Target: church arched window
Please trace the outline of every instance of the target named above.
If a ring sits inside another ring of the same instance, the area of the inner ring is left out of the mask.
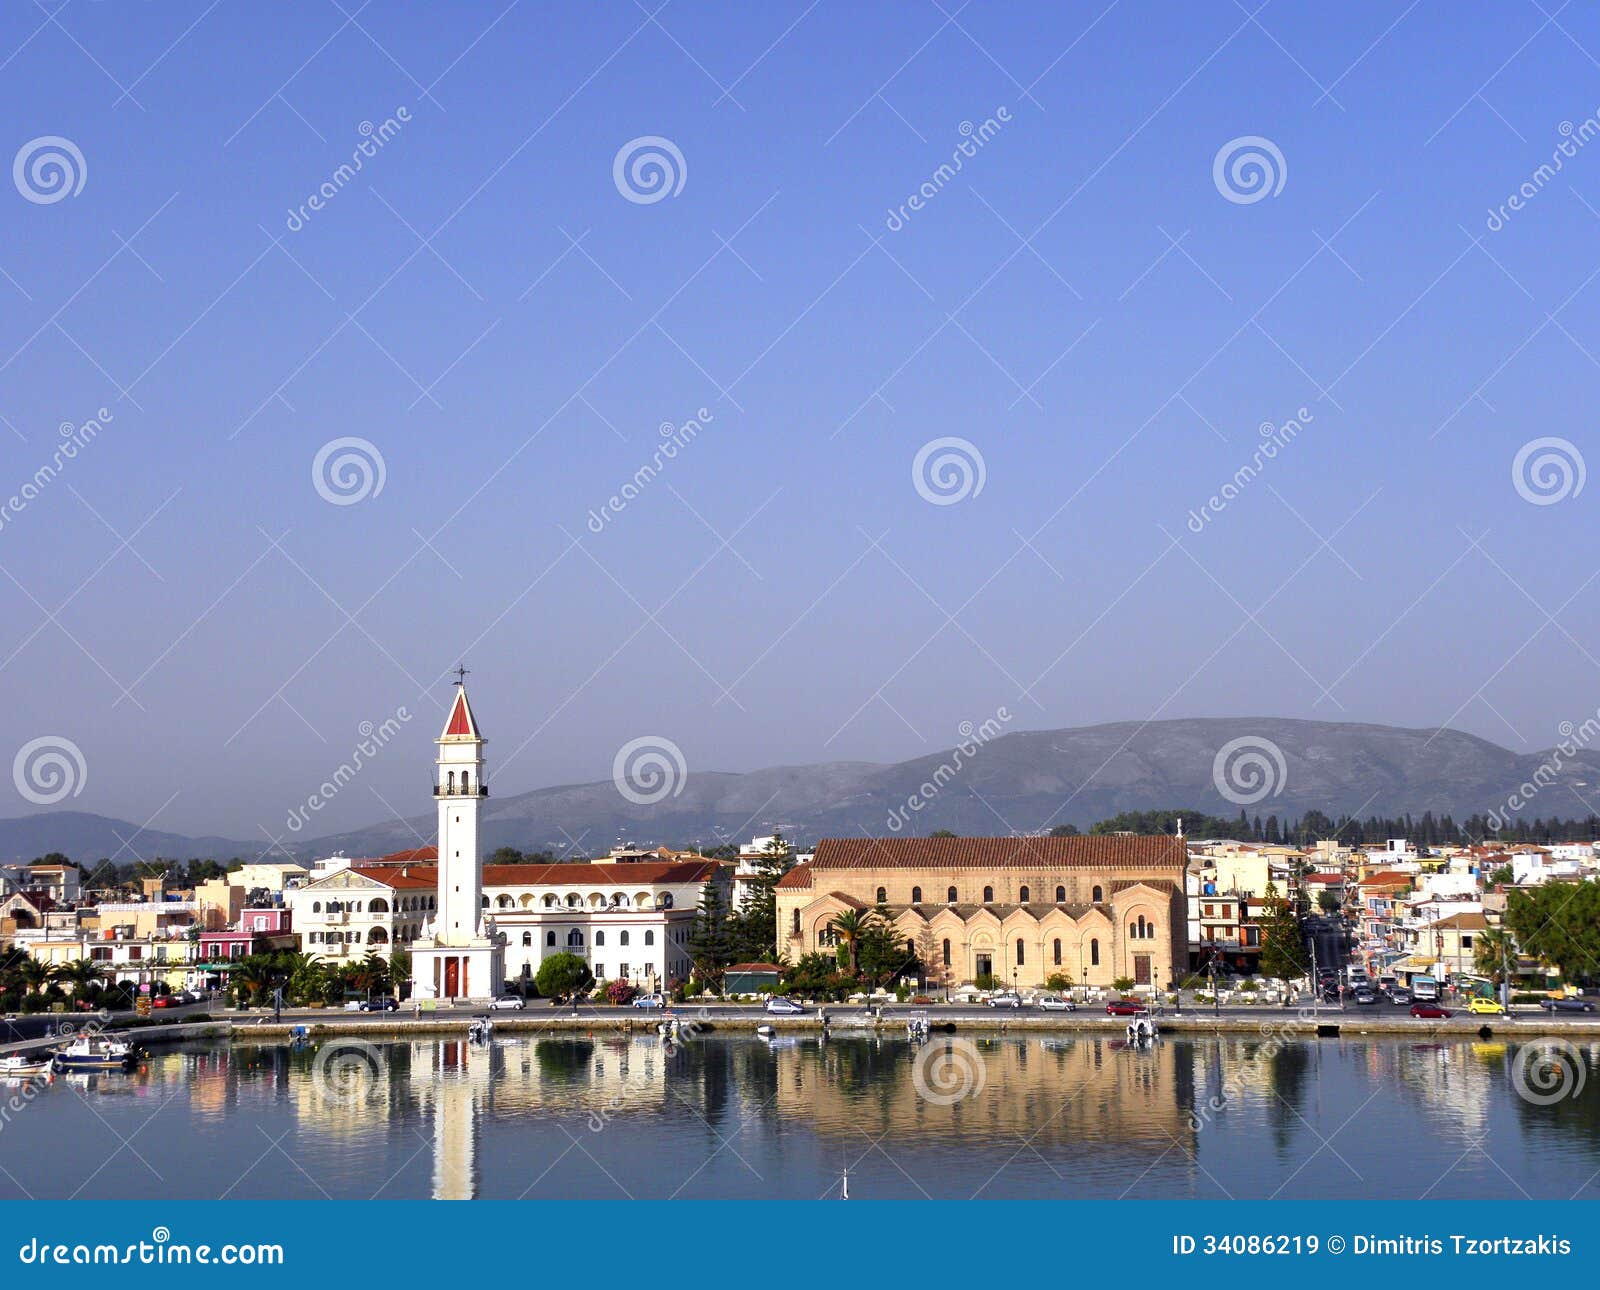
[[[546,937],[546,943],[547,947],[555,947],[557,943],[556,932],[553,930],[548,930]]]
[[[993,889],[990,885],[983,888],[983,904],[989,904],[993,902]]]
[[[952,904],[957,903],[957,889],[954,885],[947,888],[947,903]]]
[[[913,905],[918,905],[922,903],[922,891],[919,885],[912,888],[911,900]]]
[[[1092,889],[1091,898],[1093,903],[1102,903],[1104,898],[1103,893],[1103,888],[1099,885],[1095,885]]]
[[[567,945],[574,947],[581,947],[584,943],[584,936],[582,930],[574,928],[568,932]]]
[[[1091,966],[1098,966],[1100,962],[1100,945],[1097,938],[1090,941],[1090,962]]]
[[[596,947],[601,947],[605,945],[605,932],[602,930],[596,932],[594,940]]]
[[[533,943],[533,937],[531,931],[523,931],[521,943],[524,947],[531,947]]]
[[[1030,902],[1030,888],[1026,885],[1022,885],[1019,890],[1019,903],[1026,904]]]
[[[880,886],[876,888],[876,903],[882,904],[887,902],[886,887]]]
[[[647,946],[653,946],[655,942],[653,930],[646,930],[644,934],[644,944]]]
[[[1052,953],[1054,966],[1060,966],[1062,962],[1062,941],[1058,938],[1053,939]]]
[[[1058,903],[1065,903],[1066,897],[1066,890],[1064,885],[1057,885],[1055,891],[1055,901]]]
[[[626,930],[620,931],[619,944],[624,947],[630,945],[630,933]]]

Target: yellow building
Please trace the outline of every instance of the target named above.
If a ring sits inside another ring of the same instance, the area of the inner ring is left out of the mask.
[[[847,911],[882,906],[909,945],[937,956],[929,970],[955,985],[985,976],[1031,989],[1059,972],[1078,984],[1107,985],[1124,976],[1141,985],[1165,986],[1173,980],[1174,965],[1185,963],[1185,844],[1181,837],[1112,835],[1033,838],[824,839],[812,859],[787,873],[776,889],[778,951],[791,962],[834,943],[833,920]]]

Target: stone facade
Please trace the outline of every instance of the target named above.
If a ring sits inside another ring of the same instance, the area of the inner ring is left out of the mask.
[[[1185,843],[1179,837],[1118,835],[1052,838],[828,839],[819,843],[813,860],[787,873],[776,891],[778,950],[790,963],[813,951],[832,949],[831,921],[847,910],[881,906],[910,945],[934,959],[930,974],[955,987],[986,974],[1005,984],[1034,989],[1059,972],[1076,984],[1106,986],[1125,976],[1139,985],[1165,987],[1174,980],[1175,966],[1185,964]]]

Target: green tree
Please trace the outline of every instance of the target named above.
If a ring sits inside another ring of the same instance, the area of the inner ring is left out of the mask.
[[[713,882],[705,885],[687,947],[697,977],[703,982],[713,984],[720,990],[723,969],[733,962],[726,910],[719,885]]]
[[[893,924],[885,908],[880,905],[871,911],[865,927],[860,933],[858,951],[858,964],[869,985],[874,988],[906,975],[915,974],[918,968],[918,958],[914,945],[903,938]]]
[[[1261,920],[1262,942],[1260,969],[1265,976],[1289,981],[1304,976],[1308,970],[1307,958],[1299,922],[1288,902],[1278,896],[1275,886],[1269,882],[1266,889],[1264,903],[1265,917]]]
[[[502,846],[488,855],[485,860],[485,864],[503,865],[520,864],[525,862],[524,854],[516,848],[508,846]]]
[[[575,995],[588,987],[593,981],[593,976],[587,963],[577,955],[563,952],[547,957],[541,962],[536,977],[536,988],[541,996],[553,999],[564,999]]]
[[[778,956],[775,888],[792,864],[792,853],[789,844],[780,832],[776,833],[753,863],[756,873],[748,885],[748,893],[744,907],[729,917],[727,926],[732,961],[751,962],[775,962]]]
[[[1477,934],[1474,943],[1474,968],[1481,974],[1489,978],[1497,991],[1510,974],[1514,974],[1517,958],[1517,949],[1512,935],[1503,928],[1491,928]]]
[[[1323,912],[1329,914],[1337,912],[1341,907],[1341,900],[1330,891],[1324,890],[1318,893],[1317,902],[1319,909]]]
[[[874,920],[873,910],[859,910],[850,909],[834,917],[828,925],[829,929],[843,946],[851,975],[859,977],[861,965],[860,959],[862,938],[870,929]]]
[[[1548,883],[1530,890],[1513,890],[1509,895],[1502,926],[1510,930],[1522,952],[1557,968],[1566,982],[1578,983],[1591,979],[1600,960],[1600,884],[1591,881],[1574,884]]]

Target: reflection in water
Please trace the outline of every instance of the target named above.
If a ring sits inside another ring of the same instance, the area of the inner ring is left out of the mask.
[[[1386,1041],[1277,1042],[1249,1035],[1162,1041],[1142,1051],[1106,1034],[1017,1037],[936,1036],[922,1049],[898,1039],[701,1038],[669,1050],[655,1035],[362,1044],[372,1060],[365,1080],[328,1081],[334,1039],[302,1050],[244,1043],[159,1051],[135,1074],[61,1077],[0,1133],[0,1164],[37,1196],[89,1195],[366,1196],[816,1196],[830,1193],[848,1164],[853,1196],[1417,1196],[1569,1195],[1588,1186],[1600,1165],[1600,1077],[1550,1106],[1519,1098],[1511,1080],[1517,1044]],[[930,1063],[960,1058],[964,1083],[929,1088]],[[1600,1065],[1600,1044],[1578,1049],[1586,1073]]]

